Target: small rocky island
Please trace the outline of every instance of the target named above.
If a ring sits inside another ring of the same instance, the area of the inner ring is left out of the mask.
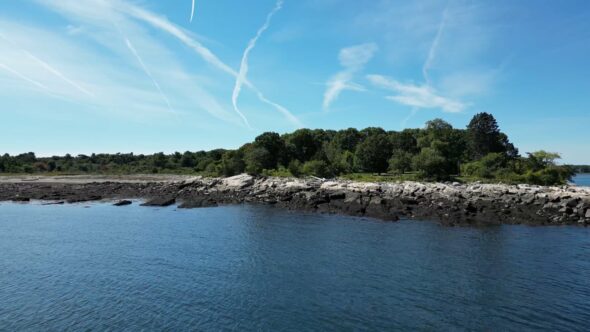
[[[529,185],[481,184],[401,182],[397,183],[370,183],[336,180],[267,177],[243,174],[226,178],[212,178],[177,176],[137,176],[115,177],[86,176],[25,178],[21,177],[7,177],[0,179],[0,201],[26,202],[39,199],[46,204],[57,204],[109,200],[120,206],[131,205],[130,199],[143,199],[145,206],[166,206],[177,204],[179,208],[192,208],[209,207],[226,204],[266,204],[293,210],[371,217],[389,221],[405,219],[436,220],[445,225],[486,225],[509,224],[544,225],[590,225],[590,188],[570,186],[552,187]]]

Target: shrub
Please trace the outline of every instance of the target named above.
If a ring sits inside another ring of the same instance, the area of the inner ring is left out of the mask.
[[[315,176],[325,178],[330,177],[333,175],[331,170],[329,166],[325,161],[317,160],[307,161],[303,166],[303,174]]]

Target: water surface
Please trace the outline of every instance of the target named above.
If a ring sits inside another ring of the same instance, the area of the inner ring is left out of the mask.
[[[106,204],[53,206],[2,204],[0,208],[0,330],[161,330],[260,330],[281,331],[419,330],[583,330],[590,326],[590,230],[579,227],[541,227],[509,226],[482,228],[449,228],[430,222],[411,222],[387,223],[368,219],[288,212],[266,207],[240,206],[178,211],[174,208],[112,207]]]
[[[572,182],[577,185],[580,186],[590,186],[590,174],[586,173],[582,173],[584,174],[577,174],[573,177]]]

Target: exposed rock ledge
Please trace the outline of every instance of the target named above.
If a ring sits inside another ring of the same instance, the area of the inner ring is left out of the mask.
[[[295,179],[264,177],[254,177],[245,174],[228,178],[176,177],[166,180],[162,178],[152,181],[135,181],[102,178],[98,181],[82,181],[78,178],[74,181],[41,178],[30,181],[0,181],[0,201],[18,201],[25,202],[29,200],[66,201],[70,203],[108,199],[123,199],[140,198],[149,200],[144,205],[153,206],[179,203],[181,208],[193,208],[240,203],[266,203],[289,209],[372,217],[394,221],[402,218],[433,219],[448,225],[526,224],[537,225],[590,224],[590,188],[574,187],[547,187],[524,185],[437,183],[404,182],[400,183],[364,183],[340,180],[336,181],[313,179]]]

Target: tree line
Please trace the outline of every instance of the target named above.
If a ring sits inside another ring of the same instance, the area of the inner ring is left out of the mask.
[[[494,182],[525,183],[546,185],[563,184],[573,177],[574,167],[557,165],[559,154],[541,151],[521,155],[518,150],[501,131],[495,118],[489,113],[476,114],[465,129],[459,129],[440,119],[429,120],[422,129],[406,129],[402,131],[389,131],[376,127],[359,130],[352,128],[341,130],[301,129],[282,135],[272,132],[265,132],[250,142],[235,150],[218,149],[210,151],[175,153],[169,155],[158,153],[152,155],[116,154],[69,155],[39,158],[32,152],[13,156],[6,154],[0,157],[0,173],[43,173],[94,174],[173,173],[200,174],[214,176],[230,176],[242,173],[282,176],[315,176],[325,178],[356,175],[371,175],[373,180],[385,175],[393,178],[438,181],[451,180],[477,180]]]

